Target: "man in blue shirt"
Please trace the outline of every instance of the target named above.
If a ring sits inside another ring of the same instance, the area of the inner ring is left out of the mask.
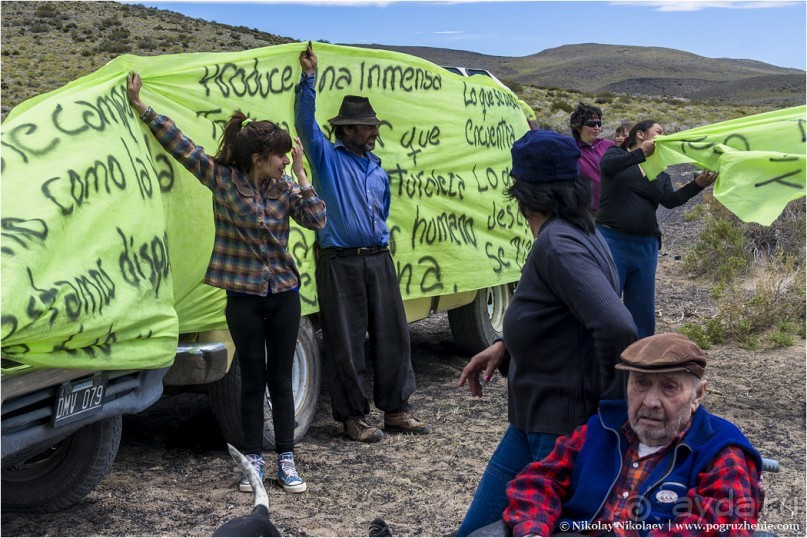
[[[409,410],[408,400],[415,388],[407,323],[395,269],[388,248],[390,234],[386,224],[390,206],[390,181],[378,157],[373,153],[380,123],[367,97],[345,96],[337,116],[330,119],[337,141],[333,143],[324,135],[315,118],[317,58],[309,41],[307,49],[301,53],[302,80],[296,88],[295,111],[296,129],[303,143],[317,191],[326,204],[328,221],[324,229],[317,232],[318,257],[316,274],[320,311],[328,366],[333,417],[341,423],[350,439],[363,442],[377,442],[385,433],[365,420],[370,405],[364,387],[365,360],[364,351],[365,336],[369,329],[374,373],[373,396],[375,405],[385,412],[385,429],[420,434],[428,433],[431,427],[413,416]]]

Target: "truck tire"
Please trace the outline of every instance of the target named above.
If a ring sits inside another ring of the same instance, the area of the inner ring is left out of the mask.
[[[294,443],[296,444],[304,437],[313,421],[317,407],[321,382],[321,364],[319,348],[314,327],[308,317],[301,318],[294,360],[292,383],[294,392],[295,420]],[[209,385],[208,392],[212,412],[226,441],[238,447],[243,447],[240,405],[241,397],[241,373],[236,352],[228,372],[223,378]],[[268,390],[265,391],[264,408],[264,427],[263,442],[265,450],[273,450],[275,445],[271,401]]]
[[[467,305],[448,311],[448,317],[451,331],[456,343],[472,356],[487,348],[497,338],[501,338],[504,315],[511,300],[515,284],[505,284],[478,290],[475,300]]]
[[[56,512],[76,504],[92,491],[110,469],[119,448],[122,426],[122,416],[118,415],[85,426],[47,449],[20,462],[2,466],[2,506],[4,511],[19,512]]]

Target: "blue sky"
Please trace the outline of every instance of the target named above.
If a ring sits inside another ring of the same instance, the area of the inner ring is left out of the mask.
[[[807,14],[805,1],[780,2],[774,1],[531,1],[509,2],[423,2],[305,1],[263,2],[134,2],[221,23],[240,25],[299,40],[326,40],[332,43],[369,43],[439,47],[466,50],[492,55],[523,56],[566,44],[589,43],[668,47],[712,58],[752,59],[783,67],[805,69]]]

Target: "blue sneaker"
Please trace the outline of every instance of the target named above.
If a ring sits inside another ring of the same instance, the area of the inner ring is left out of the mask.
[[[296,471],[293,454],[292,452],[286,452],[278,455],[278,463],[277,482],[283,487],[284,491],[291,493],[300,493],[305,491],[307,487],[306,483],[303,481]]]
[[[262,455],[252,454],[246,454],[246,458],[257,472],[262,483],[265,475],[265,461]],[[249,481],[246,473],[242,478],[239,484],[239,490],[243,492],[253,492],[253,489]]]

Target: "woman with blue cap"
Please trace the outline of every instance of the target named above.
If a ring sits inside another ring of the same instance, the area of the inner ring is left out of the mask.
[[[552,451],[556,437],[570,433],[596,412],[599,399],[624,397],[624,384],[614,368],[622,351],[636,339],[636,329],[630,314],[621,302],[618,292],[618,275],[607,244],[597,231],[588,210],[591,200],[590,182],[579,175],[580,152],[573,138],[550,131],[528,131],[512,148],[512,184],[507,192],[527,221],[535,240],[504,321],[503,338],[472,358],[458,379],[458,387],[468,381],[471,395],[482,397],[480,374],[486,382],[497,368],[508,377],[508,428],[487,466],[470,507],[457,534],[463,536],[500,519],[507,502],[505,486],[528,463],[542,459]]]

